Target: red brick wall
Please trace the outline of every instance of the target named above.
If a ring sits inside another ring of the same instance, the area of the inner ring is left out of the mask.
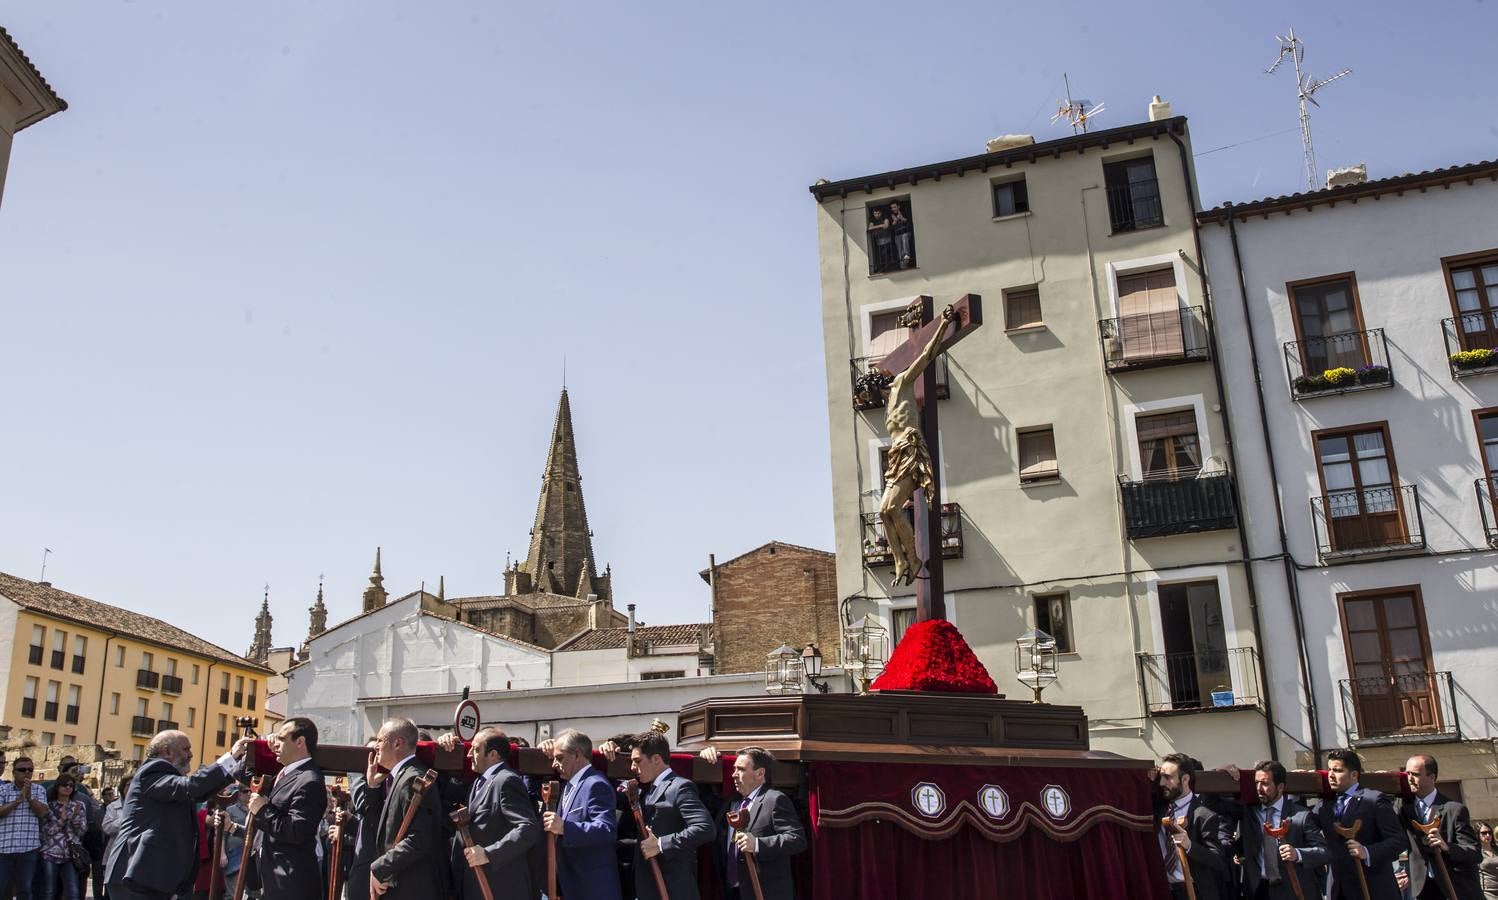
[[[822,652],[826,666],[837,664],[839,635],[834,554],[777,544],[771,544],[718,567],[716,607],[714,611],[715,672],[721,674],[763,671],[767,654],[783,642],[797,649],[814,640]]]

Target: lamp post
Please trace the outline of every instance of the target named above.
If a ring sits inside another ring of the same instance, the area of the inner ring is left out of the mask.
[[[1059,675],[1056,640],[1041,629],[1031,629],[1015,641],[1015,669],[1018,680],[1034,692],[1033,703],[1041,703],[1042,691],[1056,681]]]
[[[866,615],[846,627],[844,631],[843,661],[845,667],[853,677],[859,693],[867,693],[870,684],[883,669],[888,651],[888,633],[876,619]]]
[[[803,650],[801,654],[802,667],[806,677],[806,681],[820,693],[825,694],[829,692],[829,686],[825,683],[818,680],[822,675],[823,657],[820,651],[813,642],[808,644]]]
[[[804,668],[801,654],[787,645],[783,644],[767,655],[765,671],[766,675],[765,690],[768,695],[790,695],[803,693]]]

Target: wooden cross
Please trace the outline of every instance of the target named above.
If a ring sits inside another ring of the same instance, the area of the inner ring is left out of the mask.
[[[939,508],[933,512],[931,504],[940,502],[941,480],[938,428],[936,366],[934,362],[926,368],[914,390],[920,409],[920,430],[932,459],[933,498],[924,497],[924,490],[917,490],[914,497],[914,525],[917,552],[923,563],[922,573],[916,574],[917,622],[946,617],[941,549],[941,517]],[[938,328],[946,327],[946,334],[941,340],[939,353],[944,353],[982,324],[981,295],[967,294],[952,304],[955,315],[951,321],[944,323],[936,317],[933,297],[922,295],[911,304],[911,312],[918,323],[906,341],[881,360],[877,368],[892,376],[898,374],[918,358]]]

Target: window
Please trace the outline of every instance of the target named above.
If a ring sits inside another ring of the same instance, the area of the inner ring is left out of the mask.
[[[149,701],[144,698],[138,698],[136,706],[136,711],[135,715],[138,717],[148,717],[149,713]]]
[[[1075,651],[1070,620],[1069,597],[1064,593],[1034,596],[1034,619],[1036,628],[1047,633],[1055,639],[1058,653],[1071,653]]]
[[[1119,310],[1117,353],[1121,354],[1123,365],[1133,365],[1152,360],[1180,358],[1185,355],[1183,316],[1172,266],[1160,269],[1119,275],[1117,279]]]
[[[1043,323],[1039,291],[1038,287],[1008,289],[1003,292],[1005,313],[1005,326],[1007,330],[1013,330],[1041,326]]]
[[[59,712],[59,695],[61,686],[59,682],[48,680],[43,718],[49,721],[57,721]]]
[[[76,674],[84,674],[87,648],[87,637],[80,635],[76,635],[74,639],[74,645],[72,665],[72,671]]]
[[[244,676],[235,676],[234,706],[242,706],[244,701]]]
[[[1369,352],[1362,324],[1353,277],[1349,274],[1327,279],[1289,285],[1296,332],[1300,342],[1301,358],[1306,375],[1318,375],[1329,369],[1345,367],[1357,369],[1369,363]]]
[[[908,628],[914,624],[916,611],[914,607],[891,609],[891,648],[898,646]]]
[[[154,664],[154,656],[152,653],[143,651],[141,655],[141,669],[147,671],[152,671]]]
[[[200,670],[200,665],[193,663],[191,671],[191,683],[196,686],[199,682]]]
[[[1492,481],[1498,478],[1498,410],[1478,411],[1475,415],[1483,463],[1489,480]]]
[[[1468,260],[1458,264],[1454,261],[1446,261],[1453,307],[1458,320],[1457,333],[1463,350],[1498,348],[1498,256],[1490,255],[1487,259]]]
[[[663,671],[645,672],[641,674],[641,680],[658,680],[676,678],[681,678],[685,676],[685,670],[673,670],[669,671]]]
[[[1318,467],[1324,492],[1322,500],[1330,546],[1333,552],[1401,544],[1406,542],[1402,518],[1402,505],[1384,423],[1345,430],[1315,434]]]
[[[37,695],[39,688],[39,679],[29,676],[25,678],[25,683],[21,714],[25,717],[31,718],[36,716]]]
[[[195,724],[195,708],[190,706],[187,710],[187,716],[186,723],[188,727],[193,727]]]
[[[162,709],[161,718],[165,720],[172,721],[173,705],[167,702],[163,702]]]
[[[115,716],[119,715],[119,711],[121,695],[117,692],[111,694],[110,707],[110,714]]]
[[[993,214],[995,218],[1014,215],[1029,211],[1026,183],[1023,175],[1018,178],[993,183]]]
[[[145,746],[140,744],[135,744],[132,748],[132,760],[138,762],[143,761]]]
[[[28,661],[32,665],[41,665],[43,660],[45,637],[45,628],[40,625],[33,625]]]
[[[873,313],[870,317],[869,340],[869,355],[871,359],[881,360],[905,342],[910,337],[910,330],[900,322],[905,313],[904,308],[885,312]]]
[[[64,734],[63,739],[64,745],[76,745],[77,741],[77,736],[72,734]]]
[[[1147,156],[1104,164],[1104,175],[1111,229],[1114,233],[1134,231],[1139,229],[1163,225],[1163,211],[1153,157]]]
[[[1198,471],[1201,464],[1198,430],[1194,410],[1137,416],[1136,421],[1142,472],[1145,479],[1175,479],[1193,477]]]
[[[867,206],[867,244],[870,274],[875,275],[916,267],[916,262],[913,225],[908,197]]]
[[[1019,461],[1019,477],[1022,484],[1058,478],[1059,472],[1057,464],[1053,428],[1048,426],[1019,432],[1017,438]]]
[[[1371,594],[1340,595],[1348,668],[1360,735],[1375,736],[1440,729],[1440,702],[1430,661],[1429,642],[1419,591],[1413,587]]]
[[[168,658],[165,663],[165,675],[175,677],[177,672],[177,660],[173,658]]]
[[[1229,664],[1223,613],[1216,580],[1189,583],[1163,584],[1159,586],[1160,619],[1164,643],[1166,675],[1172,708],[1198,709],[1212,706],[1211,692],[1233,691]]]
[[[81,688],[77,685],[70,685],[68,688],[67,699],[67,705],[65,711],[65,721],[69,724],[77,724],[79,720],[80,710],[80,702]]]
[[[116,647],[115,660],[115,667],[123,667],[125,663],[125,648],[122,644]]]
[[[56,743],[54,732],[41,732],[40,736],[39,745],[44,747],[52,745]]]
[[[66,644],[67,632],[54,629],[52,649],[50,660],[51,669],[63,670],[66,651]]]

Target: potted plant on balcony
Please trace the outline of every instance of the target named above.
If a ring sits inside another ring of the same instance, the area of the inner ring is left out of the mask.
[[[1388,383],[1391,379],[1389,367],[1375,364],[1369,364],[1358,368],[1356,372],[1357,383],[1361,385],[1372,385]]]
[[[1454,352],[1449,359],[1451,364],[1454,368],[1467,371],[1485,368],[1498,364],[1498,351],[1480,348]]]

